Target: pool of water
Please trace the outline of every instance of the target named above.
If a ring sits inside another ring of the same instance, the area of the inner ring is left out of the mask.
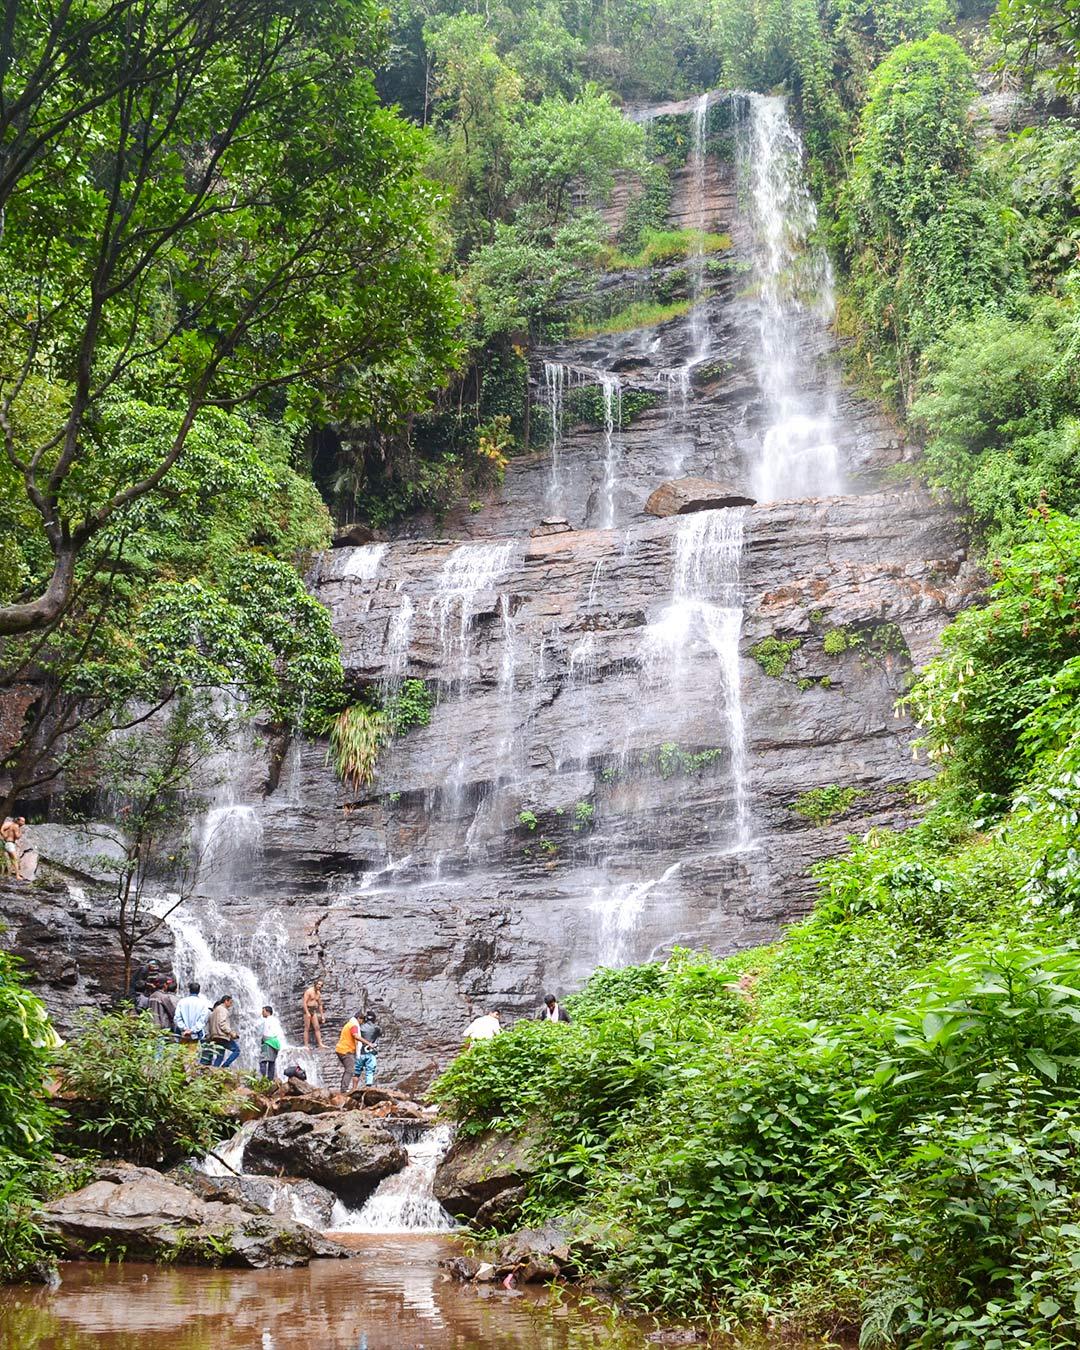
[[[455,1249],[452,1240],[429,1237],[351,1238],[359,1255],[350,1261],[320,1260],[303,1269],[254,1271],[164,1267],[137,1263],[105,1265],[80,1262],[63,1264],[59,1289],[30,1286],[0,1288],[0,1346],[5,1350],[153,1350],[421,1350],[487,1350],[593,1350],[645,1350],[647,1329],[592,1311],[573,1295],[532,1287],[519,1292],[452,1281],[437,1262]]]

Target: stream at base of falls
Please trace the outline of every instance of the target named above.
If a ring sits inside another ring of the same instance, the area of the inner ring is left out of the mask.
[[[163,1267],[131,1262],[109,1265],[78,1262],[62,1264],[60,1289],[30,1286],[0,1288],[0,1346],[7,1350],[135,1350],[395,1350],[612,1350],[649,1350],[652,1324],[613,1317],[585,1303],[573,1290],[532,1286],[507,1291],[500,1285],[465,1284],[452,1279],[439,1263],[457,1251],[455,1239],[436,1237],[343,1236],[357,1254],[352,1261],[316,1260],[307,1268],[254,1271]],[[800,1350],[794,1342],[722,1339],[716,1345]]]

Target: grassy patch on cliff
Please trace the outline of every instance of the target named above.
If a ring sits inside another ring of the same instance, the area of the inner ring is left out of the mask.
[[[567,337],[575,340],[589,337],[626,332],[640,328],[653,327],[686,314],[691,308],[691,300],[682,300],[665,303],[649,300],[634,301],[613,315],[597,319],[570,318],[567,328]]]
[[[733,244],[730,234],[686,229],[666,230],[648,229],[643,232],[641,247],[629,254],[616,250],[605,251],[600,261],[607,270],[648,268],[690,258],[696,255],[714,255],[729,250]]]

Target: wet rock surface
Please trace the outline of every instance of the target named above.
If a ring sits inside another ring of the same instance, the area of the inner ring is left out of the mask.
[[[73,884],[59,876],[40,876],[28,884],[0,878],[0,943],[23,961],[29,988],[45,1001],[61,1034],[68,1035],[80,1010],[87,1007],[105,1008],[111,1005],[123,987],[123,964],[113,911],[105,892],[86,879]],[[167,965],[172,960],[173,938],[164,928],[144,942],[139,954]],[[27,832],[32,841],[38,827],[31,826]]]
[[[907,824],[916,813],[908,787],[929,771],[911,752],[915,729],[895,703],[951,618],[978,595],[982,582],[955,511],[913,486],[885,486],[889,473],[916,453],[883,410],[843,384],[836,340],[820,310],[804,305],[789,320],[803,394],[831,414],[844,495],[773,501],[752,488],[770,409],[762,388],[760,288],[748,285],[748,228],[734,165],[713,161],[703,194],[688,166],[677,174],[671,222],[730,233],[733,247],[715,259],[698,310],[657,327],[566,342],[537,355],[563,369],[564,435],[553,449],[542,416],[553,393],[540,359],[533,365],[534,443],[476,511],[466,502],[441,521],[412,518],[379,543],[341,544],[318,559],[310,583],[332,612],[351,688],[389,689],[404,677],[424,680],[436,701],[430,722],[387,745],[370,787],[353,791],[335,777],[324,742],[270,736],[230,761],[230,800],[252,810],[259,847],[191,904],[219,950],[256,962],[271,925],[283,959],[272,998],[293,1041],[301,1039],[300,995],[319,974],[330,1013],[327,1042],[358,1005],[375,1006],[382,1028],[378,1077],[419,1095],[461,1045],[461,1032],[476,1013],[498,1007],[505,1020],[534,1013],[544,992],[576,990],[598,964],[661,959],[675,944],[731,953],[769,940],[813,903],[809,865],[842,849],[848,834]],[[701,596],[714,610],[742,608],[723,640],[739,684],[744,802],[738,800],[729,668],[717,659],[716,613],[674,613],[684,529],[727,510],[655,518],[644,509],[652,493],[697,478],[760,501],[743,509],[737,585]],[[39,925],[30,900],[0,888],[0,915],[9,915],[40,991],[62,1012],[101,996],[112,937],[97,914],[66,913],[58,896]],[[846,813],[817,824],[792,809],[808,790],[836,785],[857,791]],[[600,381],[619,381],[626,424],[608,436]],[[762,643],[785,643],[780,664],[765,661]],[[308,1095],[295,1110],[322,1114],[328,1103]],[[706,357],[698,361],[702,322],[709,332]],[[679,622],[687,629],[676,650],[668,640]]]
[[[313,1115],[294,1113],[279,1115],[259,1123],[251,1134],[244,1152],[244,1169],[255,1174],[286,1175],[309,1179],[330,1190],[350,1207],[358,1207],[367,1199],[382,1178],[404,1169],[408,1160],[405,1149],[394,1135],[364,1119],[357,1111]]]
[[[530,1158],[535,1142],[528,1132],[513,1136],[492,1131],[473,1137],[460,1137],[455,1140],[436,1170],[433,1186],[434,1197],[457,1219],[475,1219],[486,1209],[489,1218],[500,1200],[507,1204],[521,1201],[523,1185],[536,1168]]]
[[[645,510],[647,514],[661,518],[704,510],[753,505],[754,499],[742,494],[732,484],[712,481],[700,478],[682,478],[662,485],[652,492],[645,503]]]
[[[238,1191],[232,1199],[206,1198],[151,1169],[118,1164],[99,1167],[94,1182],[43,1207],[38,1218],[67,1257],[88,1259],[141,1258],[192,1264],[211,1264],[254,1268],[306,1265],[314,1256],[347,1257],[352,1253],[307,1226],[268,1212]]]

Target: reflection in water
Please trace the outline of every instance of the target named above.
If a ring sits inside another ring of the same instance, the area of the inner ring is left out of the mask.
[[[0,1288],[0,1346],[31,1350],[138,1350],[167,1345],[170,1350],[446,1350],[594,1350],[646,1350],[645,1331],[631,1324],[614,1327],[565,1298],[559,1299],[536,1287],[521,1293],[496,1286],[463,1285],[448,1278],[436,1262],[454,1247],[441,1238],[351,1238],[360,1251],[356,1261],[317,1261],[305,1269],[249,1272],[166,1268],[128,1263],[117,1267],[75,1262],[61,1267],[62,1283],[58,1292],[38,1287]]]
[[[56,1291],[37,1286],[0,1287],[0,1350],[252,1350],[602,1350],[650,1350],[649,1327],[582,1307],[571,1291],[533,1286],[507,1291],[499,1285],[469,1285],[452,1280],[437,1262],[457,1249],[454,1240],[443,1237],[376,1237],[347,1235],[342,1239],[358,1251],[352,1261],[320,1260],[303,1269],[258,1271],[163,1267],[136,1263],[111,1265],[77,1262],[61,1265],[61,1287]],[[742,1350],[778,1350],[779,1342],[752,1340],[738,1343]],[[739,1350],[727,1336],[716,1345]],[[799,1350],[793,1342],[784,1339],[783,1350]]]

